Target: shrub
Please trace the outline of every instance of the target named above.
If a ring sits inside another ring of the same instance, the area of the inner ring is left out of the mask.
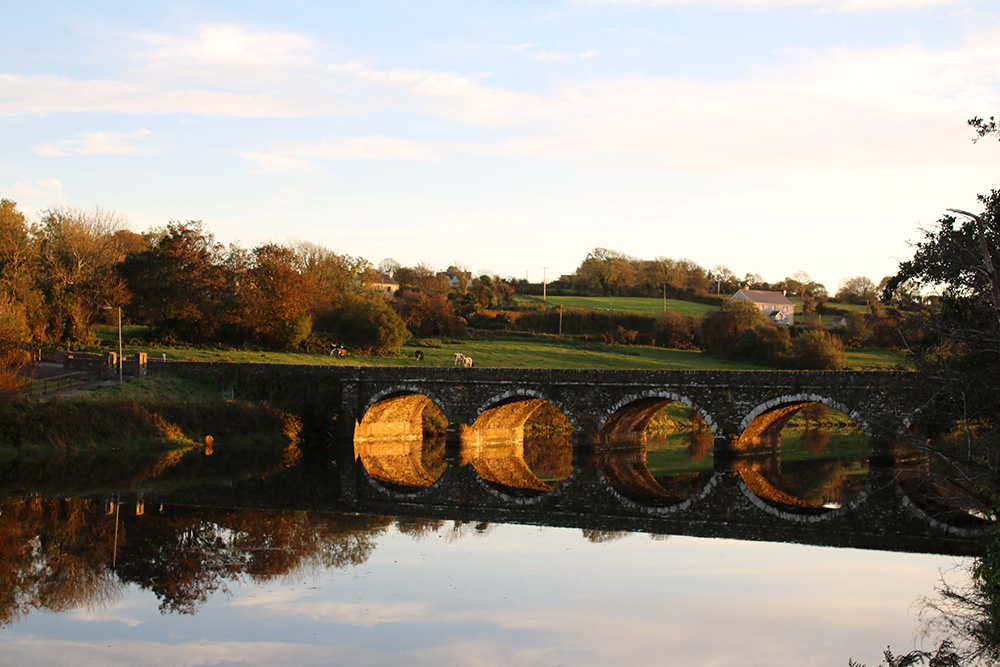
[[[656,319],[656,331],[655,335],[657,346],[682,349],[693,349],[698,347],[698,343],[701,323],[700,319],[683,315],[674,311],[669,311],[660,315]]]
[[[744,331],[760,326],[768,325],[766,318],[754,305],[746,301],[729,301],[719,310],[705,317],[702,322],[702,335],[705,348],[712,352],[719,353],[726,353],[731,351]]]
[[[401,345],[412,337],[401,318],[379,295],[363,296],[344,293],[335,301],[333,310],[319,318],[317,327],[330,333],[340,342],[352,348],[377,354],[396,353]]]
[[[743,331],[733,349],[732,355],[738,358],[757,363],[769,365],[782,365],[787,362],[791,343],[791,339],[787,329],[768,324]]]
[[[842,368],[846,362],[842,341],[822,330],[811,330],[798,335],[792,342],[792,357],[793,363],[796,368],[812,370],[836,370]]]

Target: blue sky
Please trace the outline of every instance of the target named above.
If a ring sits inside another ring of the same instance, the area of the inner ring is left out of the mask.
[[[10,27],[0,48],[0,192],[32,217],[50,205],[111,208],[127,217],[136,232],[174,220],[202,219],[222,242],[310,241],[378,263],[384,258],[538,280],[572,271],[593,247],[606,247],[642,258],[684,258],[774,280],[805,270],[834,292],[843,278],[864,274],[877,282],[911,254],[909,244],[949,207],[976,209],[975,195],[1000,186],[1000,142],[973,142],[967,118],[1000,114],[1000,6],[993,0],[570,0],[560,2],[71,2],[16,3],[4,9]]]

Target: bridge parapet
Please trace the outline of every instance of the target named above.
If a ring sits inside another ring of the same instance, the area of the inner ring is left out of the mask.
[[[805,371],[593,370],[420,367],[364,367],[176,362],[149,365],[149,372],[176,371],[218,378],[221,383],[236,384],[247,397],[308,402],[316,411],[336,417],[341,438],[353,439],[355,427],[375,404],[387,398],[412,394],[424,395],[441,410],[456,432],[459,425],[472,425],[486,410],[518,400],[542,399],[560,410],[585,438],[596,438],[607,425],[623,436],[629,423],[635,428],[644,421],[644,406],[675,401],[686,405],[702,417],[721,447],[739,449],[739,438],[749,429],[763,433],[793,406],[817,401],[850,415],[873,440],[877,455],[892,453],[883,450],[918,406],[905,373],[881,371]],[[621,411],[633,409],[632,417]]]

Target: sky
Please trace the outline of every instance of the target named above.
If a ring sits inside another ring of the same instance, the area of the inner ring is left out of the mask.
[[[863,275],[877,282],[913,254],[911,244],[949,208],[978,211],[976,195],[1000,187],[1000,141],[978,141],[966,120],[1000,114],[1000,4],[993,0],[685,0],[334,1],[52,2],[5,5],[6,31],[0,46],[0,197],[11,199],[33,220],[50,206],[113,209],[138,232],[176,220],[201,220],[219,241],[245,246],[306,240],[378,264],[384,259],[539,281],[572,272],[593,248],[608,248],[640,259],[681,258],[775,281],[803,270],[833,293],[843,279]]]

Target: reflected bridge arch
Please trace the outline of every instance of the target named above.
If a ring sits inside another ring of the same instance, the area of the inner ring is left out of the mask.
[[[690,443],[685,447],[694,462],[710,453],[716,437],[716,425],[710,415],[692,400],[675,392],[658,389],[629,395],[617,402],[600,425],[596,446],[598,466],[605,479],[619,494],[634,502],[658,506],[684,504],[710,483],[713,472],[690,473],[678,470],[672,466],[658,477],[650,466],[648,445],[650,442],[648,428],[654,418],[670,404],[680,404],[694,416],[688,436]],[[673,449],[665,439],[660,444],[669,446],[665,453]]]
[[[548,405],[558,411],[567,422],[572,423],[562,410],[540,392],[529,390],[509,390],[490,398],[477,409],[477,415],[471,424],[462,427],[460,434],[460,461],[472,466],[481,479],[499,488],[505,493],[520,495],[537,495],[551,490],[552,486],[542,480],[530,467],[525,457],[525,425],[543,406]]]
[[[412,388],[392,387],[374,396],[355,426],[353,439],[355,460],[360,460],[364,468],[373,479],[397,488],[410,489],[429,488],[439,479],[445,469],[443,437],[435,448],[424,438],[424,412],[429,408],[440,410],[439,406],[428,396]]]
[[[870,490],[870,462],[874,454],[873,437],[860,414],[837,400],[813,392],[779,396],[759,405],[748,413],[741,424],[741,431],[733,441],[733,450],[740,456],[733,462],[733,470],[743,481],[746,493],[763,509],[794,519],[812,521],[831,517],[865,501]],[[864,436],[864,444],[861,448],[853,435],[839,441],[845,452],[821,462],[808,456],[808,451],[817,457],[825,449],[830,436],[823,428],[801,433],[798,456],[786,461],[785,457],[787,445],[782,438],[782,431],[800,410],[816,404],[835,410],[850,419]],[[803,477],[810,479],[811,494],[804,491]]]

